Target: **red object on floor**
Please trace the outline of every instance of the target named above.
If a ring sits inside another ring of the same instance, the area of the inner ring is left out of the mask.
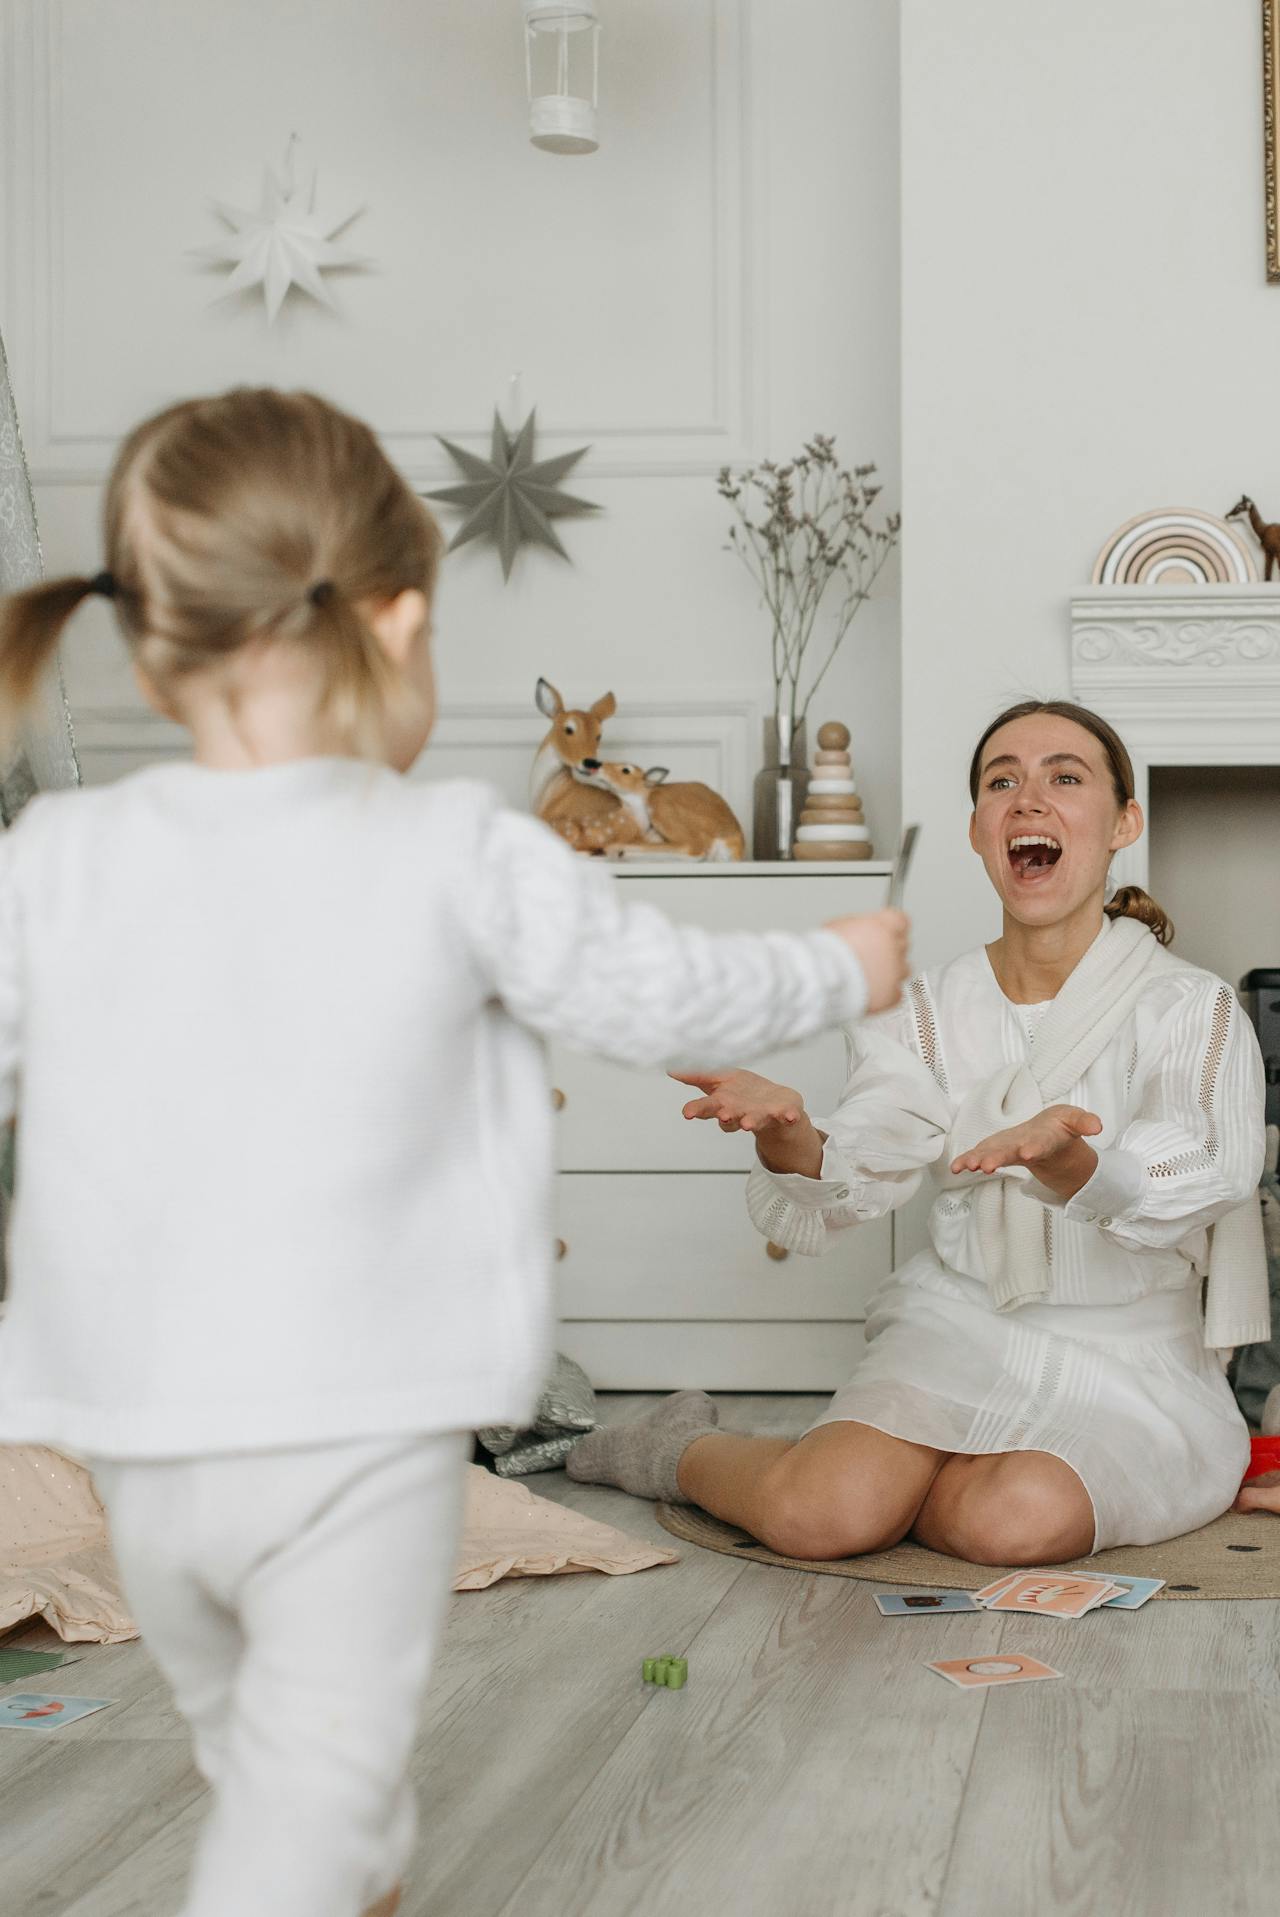
[[[1280,1469],[1280,1435],[1251,1437],[1251,1460],[1242,1482],[1246,1482],[1267,1471]]]

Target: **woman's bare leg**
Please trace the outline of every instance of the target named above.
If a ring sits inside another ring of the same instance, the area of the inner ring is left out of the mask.
[[[862,1423],[844,1421],[820,1426],[796,1442],[714,1431],[695,1438],[683,1452],[676,1471],[682,1495],[725,1520],[738,1525],[782,1555],[815,1560],[841,1558],[886,1548],[905,1536],[949,1454],[888,1436]]]
[[[1238,1512],[1252,1512],[1265,1511],[1280,1515],[1280,1469],[1263,1473],[1243,1484],[1232,1508]]]
[[[1089,1496],[1076,1472],[1059,1458],[1040,1451],[976,1456],[954,1456],[937,1473],[914,1521],[913,1536],[927,1547],[970,1562],[988,1565],[1044,1565],[1069,1561],[1089,1554],[1093,1549],[1095,1517]]]

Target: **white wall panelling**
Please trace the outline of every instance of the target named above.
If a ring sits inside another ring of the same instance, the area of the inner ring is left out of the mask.
[[[584,161],[538,153],[528,144],[518,7],[461,0],[296,0],[176,8],[166,0],[1,0],[0,316],[33,465],[49,569],[98,570],[101,481],[120,431],[158,403],[243,381],[309,386],[374,419],[404,470],[424,485],[453,477],[433,432],[480,444],[492,406],[517,368],[547,451],[590,445],[572,485],[605,509],[564,529],[572,562],[524,551],[506,588],[493,553],[478,541],[448,558],[436,624],[443,719],[434,766],[459,771],[487,721],[463,716],[474,705],[515,714],[541,672],[575,702],[614,689],[621,708],[605,744],[629,749],[630,728],[680,707],[696,724],[636,731],[636,743],[683,775],[717,779],[740,808],[770,696],[768,623],[747,573],[726,549],[728,518],[713,481],[719,464],[792,453],[813,430],[833,431],[847,460],[877,459],[891,508],[898,500],[897,9],[868,0],[610,0],[602,70],[602,150]],[[351,236],[372,270],[336,279],[337,315],[299,299],[268,329],[259,301],[218,301],[220,281],[184,253],[215,233],[210,199],[249,199],[291,130],[301,135],[333,204],[367,204]],[[882,852],[898,839],[899,705],[897,563],[888,568],[826,682],[814,716],[847,718],[871,830]],[[174,741],[143,716],[105,608],[78,611],[65,643],[68,688],[92,776],[112,776]],[[514,733],[495,747],[505,787],[521,748]]]
[[[750,820],[750,798],[761,720],[760,705],[746,695],[729,700],[710,691],[678,700],[636,701],[610,725],[606,743],[611,758],[667,764],[674,779],[700,779],[724,793],[744,821]],[[442,707],[431,744],[419,765],[422,777],[480,777],[498,786],[510,804],[523,809],[527,804],[530,765],[547,728],[531,697],[525,705],[483,698],[451,702]],[[152,758],[182,756],[189,748],[184,730],[136,705],[82,704],[76,722],[77,743],[87,783],[107,781]]]
[[[355,10],[339,0],[175,10],[170,0],[4,0],[7,157],[3,187],[30,456],[37,481],[100,476],[136,412],[176,391],[214,389],[247,378],[333,388],[374,425],[414,481],[453,477],[435,433],[482,445],[501,378],[520,366],[549,452],[578,439],[595,444],[597,474],[712,470],[758,446],[767,368],[766,309],[758,294],[768,229],[755,204],[764,145],[754,115],[750,0],[622,0],[609,14],[603,151],[579,167],[528,151],[518,8],[389,0]],[[219,303],[220,279],[186,254],[220,230],[208,202],[255,203],[264,159],[280,158],[290,130],[300,131],[331,205],[367,204],[348,239],[373,261],[370,272],[336,276],[337,318],[292,303],[269,330],[258,297]],[[559,323],[529,331],[528,313],[552,294]]]

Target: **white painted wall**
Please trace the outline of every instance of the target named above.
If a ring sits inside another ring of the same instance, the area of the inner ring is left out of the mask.
[[[1018,0],[903,0],[903,495],[908,540],[903,592],[904,806],[926,824],[912,897],[920,957],[932,964],[998,931],[991,894],[965,839],[967,762],[976,736],[1001,705],[1025,694],[1067,691],[1069,593],[1087,579],[1106,535],[1135,512],[1173,503],[1223,512],[1247,489],[1271,518],[1280,517],[1280,450],[1271,388],[1280,328],[1280,289],[1264,283],[1260,8],[1250,0],[1081,0],[1046,10]]]
[[[433,433],[484,444],[491,408],[518,367],[547,452],[592,444],[571,484],[606,510],[562,529],[574,564],[527,552],[505,588],[493,552],[472,546],[447,564],[439,610],[443,770],[493,771],[516,795],[539,724],[530,700],[540,672],[578,699],[614,689],[623,712],[607,743],[625,751],[627,708],[646,710],[646,745],[673,704],[689,708],[662,758],[678,772],[718,778],[743,810],[769,695],[767,627],[746,576],[723,549],[727,520],[713,480],[719,464],[793,452],[813,430],[833,431],[845,456],[881,462],[890,506],[898,500],[897,9],[876,0],[603,0],[600,153],[570,161],[528,145],[518,0],[219,1],[216,7],[148,0],[0,0],[5,68],[0,96],[0,312],[32,460],[50,569],[96,567],[101,480],[119,436],[138,415],[175,396],[249,380],[308,385],[369,416],[415,483],[444,484],[455,476]],[[338,316],[297,303],[271,332],[255,302],[213,303],[218,284],[184,252],[216,236],[210,200],[255,204],[262,163],[293,130],[319,163],[321,205],[366,204],[348,239],[374,266],[337,282]],[[818,714],[850,720],[871,824],[883,850],[897,836],[899,773],[897,574],[859,622]],[[91,777],[113,775],[170,743],[140,713],[103,609],[78,615],[67,649],[70,688]]]

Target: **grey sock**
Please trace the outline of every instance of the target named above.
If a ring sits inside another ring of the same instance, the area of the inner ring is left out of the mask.
[[[707,1394],[692,1389],[674,1394],[649,1411],[625,1424],[601,1427],[583,1437],[569,1453],[565,1467],[568,1476],[578,1481],[612,1484],[636,1496],[675,1503],[689,1502],[677,1484],[677,1467],[684,1450],[695,1439],[717,1428],[719,1410]]]

